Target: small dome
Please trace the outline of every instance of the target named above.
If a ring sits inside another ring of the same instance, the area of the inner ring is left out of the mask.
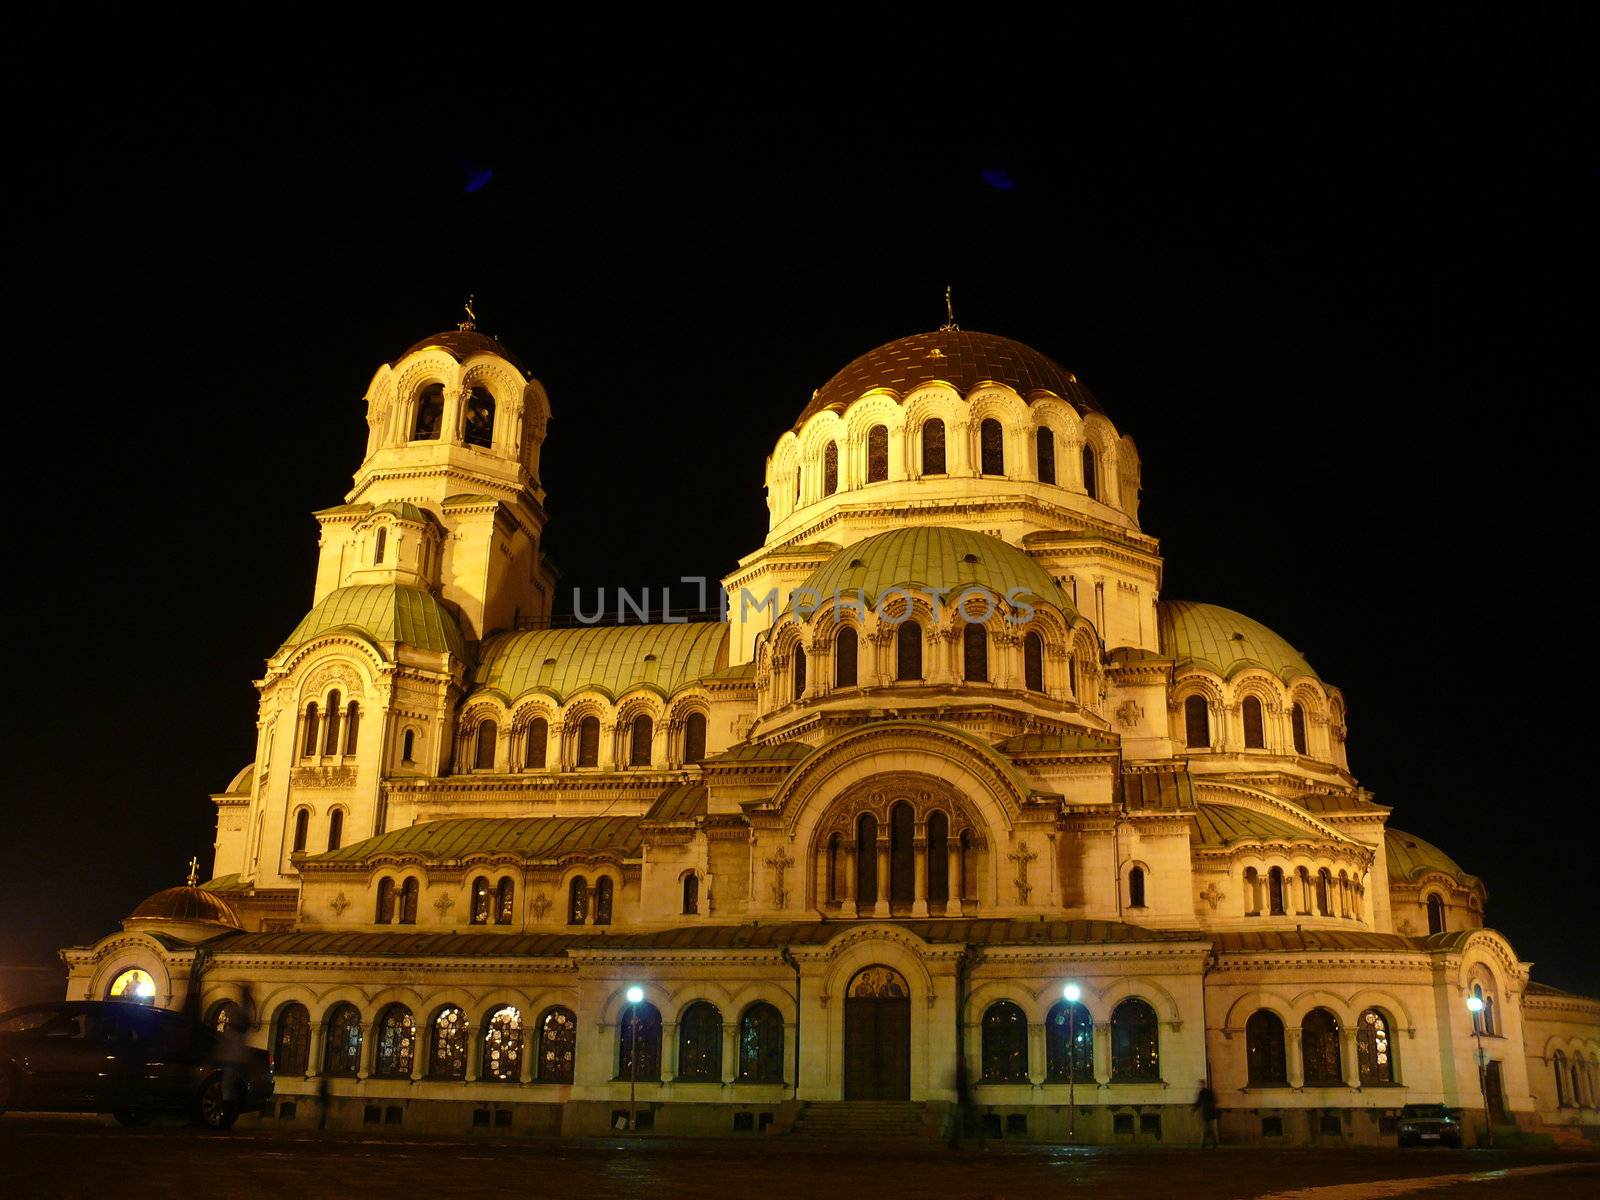
[[[818,390],[795,424],[797,431],[814,414],[829,409],[840,413],[863,394],[874,389],[889,388],[902,398],[921,384],[938,381],[949,383],[964,395],[981,382],[1007,384],[1027,400],[1042,392],[1052,394],[1072,405],[1079,413],[1104,412],[1096,398],[1069,371],[1028,345],[996,335],[950,328],[893,340],[854,359]]]
[[[128,918],[129,922],[173,922],[211,924],[237,929],[243,928],[231,907],[220,896],[196,886],[177,886],[157,892],[139,904]]]
[[[463,362],[474,355],[483,354],[492,354],[509,362],[526,377],[529,373],[519,359],[496,339],[475,329],[456,329],[435,334],[419,341],[406,350],[395,362],[421,350],[434,349],[443,350],[458,362]]]
[[[1387,870],[1391,882],[1415,882],[1430,873],[1443,873],[1469,888],[1477,887],[1481,881],[1465,871],[1443,851],[1415,835],[1390,827],[1385,828],[1384,841]]]
[[[1160,640],[1163,651],[1180,667],[1190,664],[1206,667],[1227,679],[1246,668],[1262,668],[1274,674],[1287,683],[1300,676],[1319,677],[1302,655],[1283,638],[1255,620],[1221,606],[1182,601],[1163,601],[1159,606]]]
[[[1046,568],[1017,548],[995,537],[969,530],[945,527],[920,527],[894,530],[872,536],[841,550],[803,582],[798,590],[808,590],[826,598],[838,593],[858,595],[869,604],[896,586],[918,591],[943,590],[953,599],[956,590],[965,585],[979,585],[1000,596],[1025,592],[1072,615],[1076,612]]]
[[[331,592],[299,623],[278,651],[301,644],[339,627],[353,627],[378,642],[398,642],[436,652],[447,652],[466,659],[464,639],[454,618],[437,597],[423,588],[398,584],[371,584],[340,588]]]

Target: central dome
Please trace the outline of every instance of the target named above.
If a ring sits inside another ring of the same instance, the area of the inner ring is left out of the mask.
[[[1005,383],[1027,400],[1042,391],[1070,403],[1079,413],[1104,412],[1099,403],[1074,374],[1026,344],[997,335],[953,329],[943,329],[894,340],[865,353],[840,370],[815,394],[795,425],[797,431],[812,415],[829,409],[840,413],[863,394],[874,389],[890,389],[902,397],[922,384],[939,381],[953,385],[964,395],[981,382]]]

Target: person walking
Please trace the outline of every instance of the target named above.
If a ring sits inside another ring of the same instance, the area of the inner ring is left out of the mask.
[[[1198,1110],[1202,1123],[1202,1148],[1218,1148],[1220,1144],[1218,1133],[1220,1113],[1215,1094],[1206,1078],[1199,1081],[1197,1096],[1191,1108]]]

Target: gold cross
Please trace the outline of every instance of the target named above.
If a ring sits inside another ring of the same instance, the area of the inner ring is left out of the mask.
[[[198,862],[197,858],[192,856],[188,866],[187,886],[193,887],[196,886],[198,878]]]

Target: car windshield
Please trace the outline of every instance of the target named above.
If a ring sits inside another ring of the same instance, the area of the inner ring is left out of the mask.
[[[1407,1118],[1441,1118],[1449,1115],[1448,1109],[1443,1104],[1418,1104],[1405,1106],[1402,1115]]]
[[[52,1008],[33,1008],[13,1011],[0,1016],[0,1034],[17,1034],[38,1030],[57,1016],[59,1010]]]

